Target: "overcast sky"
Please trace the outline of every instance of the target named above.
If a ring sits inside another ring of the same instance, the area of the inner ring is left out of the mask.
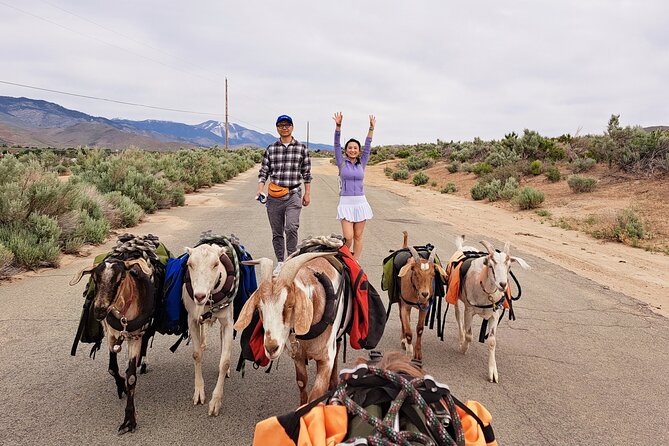
[[[277,114],[290,114],[295,122],[295,137],[304,141],[308,120],[312,142],[331,143],[334,124],[331,118],[335,110],[344,112],[343,137],[365,137],[369,113],[377,116],[374,144],[433,142],[440,140],[500,139],[506,133],[530,128],[546,135],[602,133],[611,114],[620,114],[622,125],[669,125],[669,2],[665,0],[518,0],[430,1],[358,0],[319,1],[197,0],[185,1],[145,0],[0,0],[0,80],[67,92],[165,108],[218,114],[214,116],[181,113],[117,104],[0,84],[0,95],[45,99],[96,116],[178,121],[193,124],[210,119],[224,120],[224,77],[229,79],[229,121],[260,131],[273,133]]]

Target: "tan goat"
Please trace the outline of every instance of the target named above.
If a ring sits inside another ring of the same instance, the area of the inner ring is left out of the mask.
[[[467,352],[472,339],[472,319],[475,314],[488,321],[488,337],[486,341],[489,353],[488,362],[488,379],[491,383],[499,381],[495,355],[497,326],[502,313],[505,294],[509,281],[509,275],[511,264],[515,262],[525,269],[531,268],[522,258],[510,256],[510,243],[506,242],[503,252],[496,252],[493,246],[487,241],[480,241],[486,249],[489,255],[473,259],[466,274],[460,282],[460,291],[457,305],[455,305],[455,315],[459,333],[460,350],[463,354]],[[474,247],[463,246],[464,236],[458,236],[456,240],[457,251],[477,251]],[[461,304],[464,308],[464,314],[461,309]]]
[[[304,335],[323,317],[326,305],[326,290],[314,274],[324,274],[332,284],[334,290],[338,289],[342,276],[337,270],[325,257],[335,253],[306,253],[288,259],[279,272],[272,276],[271,269],[272,261],[264,258],[243,263],[260,265],[260,277],[258,289],[247,301],[241,311],[234,328],[239,332],[249,325],[255,310],[259,311],[265,332],[264,339],[265,355],[272,360],[279,358],[284,348],[288,350],[295,363],[297,385],[300,393],[300,404],[304,404],[317,398],[326,392],[330,384],[336,379],[337,371],[336,367],[338,328],[344,316],[344,306],[337,304],[334,320],[321,334],[312,339],[296,339],[296,336]],[[315,360],[317,370],[314,384],[309,395],[306,389],[308,379],[306,364],[307,360]]]
[[[446,273],[442,267],[434,262],[436,247],[431,252],[428,259],[423,259],[413,247],[408,245],[408,232],[404,231],[403,248],[408,248],[411,254],[406,263],[400,270],[398,274],[400,278],[400,298],[399,307],[402,330],[401,337],[402,346],[413,359],[422,361],[422,336],[425,325],[425,321],[434,293],[434,285],[435,273],[438,272],[445,279]],[[418,308],[418,321],[416,327],[416,336],[415,349],[412,344],[411,315],[412,308]]]

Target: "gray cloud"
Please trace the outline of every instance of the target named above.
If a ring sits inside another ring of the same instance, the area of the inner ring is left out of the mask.
[[[375,143],[384,144],[501,137],[506,133],[530,128],[547,135],[602,132],[611,113],[621,113],[623,124],[669,125],[669,109],[664,92],[669,70],[669,33],[665,23],[669,8],[665,1],[535,1],[525,0],[461,2],[455,3],[432,0],[409,2],[372,0],[329,3],[287,0],[280,3],[219,1],[169,2],[155,0],[106,2],[25,0],[13,10],[7,0],[1,0],[0,51],[7,67],[0,75],[2,80],[156,106],[219,113],[222,120],[224,108],[224,76],[230,80],[230,120],[258,130],[272,132],[275,115],[289,112],[296,121],[296,136],[304,139],[307,120],[313,141],[330,142],[333,111],[345,112],[344,135],[363,137],[370,112],[378,116]],[[0,94],[41,98],[95,115],[136,119],[163,119],[195,123],[211,117],[137,108],[0,85]]]

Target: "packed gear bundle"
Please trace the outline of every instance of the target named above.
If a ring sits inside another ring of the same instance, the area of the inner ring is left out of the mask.
[[[172,253],[159,241],[158,237],[151,234],[144,236],[137,236],[127,233],[118,237],[116,246],[109,252],[98,255],[94,260],[94,265],[97,265],[109,258],[113,258],[124,261],[143,258],[153,266],[153,282],[155,286],[156,302],[161,302],[163,293],[163,287],[165,272],[165,266]],[[82,312],[71,350],[71,355],[75,356],[79,342],[93,344],[89,356],[95,358],[95,353],[99,350],[104,335],[102,325],[94,316],[92,307],[95,296],[95,286],[92,278],[90,278],[83,293],[84,301]],[[148,332],[150,337],[156,331],[152,320]]]
[[[323,321],[313,326],[309,333],[300,338],[307,339],[315,337],[323,331],[327,323],[328,305],[333,307],[341,295],[345,298],[341,301],[345,306],[344,315],[350,314],[350,317],[345,317],[338,332],[343,336],[348,333],[350,346],[355,349],[365,349],[370,350],[376,347],[384,331],[386,319],[384,305],[378,293],[369,282],[366,274],[349,250],[340,236],[309,238],[301,243],[297,251],[288,258],[311,252],[334,252],[336,261],[330,261],[341,273],[344,279],[338,290],[334,290],[327,278],[316,276],[326,291],[326,309]],[[242,349],[236,371],[244,370],[245,361],[251,361],[255,368],[267,366],[270,362],[264,351],[264,330],[257,310],[249,325],[243,330],[240,340]],[[337,308],[329,308],[333,314]]]
[[[444,314],[442,326],[445,322],[447,313],[450,305],[456,305],[462,288],[463,280],[466,275],[473,260],[482,257],[487,256],[488,252],[478,251],[456,251],[448,262],[446,272],[448,277],[447,290],[445,298],[447,305]],[[513,272],[508,271],[517,289],[517,295],[512,295],[511,286],[511,282],[509,280],[505,293],[497,302],[493,302],[480,308],[493,308],[503,307],[503,312],[499,319],[502,319],[506,310],[509,309],[509,320],[515,320],[515,314],[513,308],[513,302],[520,299],[522,292],[520,284]],[[487,337],[488,325],[488,319],[483,319],[480,330],[479,337],[479,342],[483,343]]]
[[[257,423],[254,435],[253,445],[299,446],[354,445],[426,445],[497,446],[491,423],[492,417],[481,403],[474,401],[461,402],[451,395],[450,389],[411,365],[402,353],[391,353],[387,356],[392,360],[377,366],[374,361],[381,357],[380,352],[371,352],[372,361],[341,371],[336,388],[314,401],[288,414],[272,417]]]
[[[411,255],[409,248],[403,248],[390,252],[392,253],[383,260],[383,268],[381,284],[381,290],[387,291],[389,303],[386,316],[388,318],[393,304],[399,304],[401,298],[399,272],[402,267],[406,264]],[[440,274],[435,274],[433,286],[434,293],[430,300],[429,314],[425,321],[426,326],[433,330],[436,320],[437,326],[437,335],[443,341],[443,325],[441,317],[441,303],[442,299],[445,295],[445,285]],[[428,259],[434,248],[433,244],[427,244],[413,247],[422,259]],[[439,256],[435,254],[434,263],[441,265]]]

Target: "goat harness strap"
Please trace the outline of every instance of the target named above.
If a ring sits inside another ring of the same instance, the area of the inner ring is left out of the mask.
[[[324,311],[320,321],[310,327],[309,332],[303,335],[296,335],[295,338],[302,340],[308,340],[313,339],[321,335],[329,325],[333,324],[336,317],[337,309],[339,300],[342,294],[344,281],[342,276],[336,294],[331,281],[327,275],[321,272],[314,272],[314,274],[324,288],[326,293],[326,302]]]
[[[229,257],[224,253],[219,259],[226,271],[226,278],[225,282],[222,282],[222,275],[220,272],[211,294],[211,301],[215,304],[225,300],[229,301],[233,299],[236,292],[234,288],[235,268]],[[184,282],[188,296],[194,301],[192,284],[189,270],[187,267],[184,274]]]

